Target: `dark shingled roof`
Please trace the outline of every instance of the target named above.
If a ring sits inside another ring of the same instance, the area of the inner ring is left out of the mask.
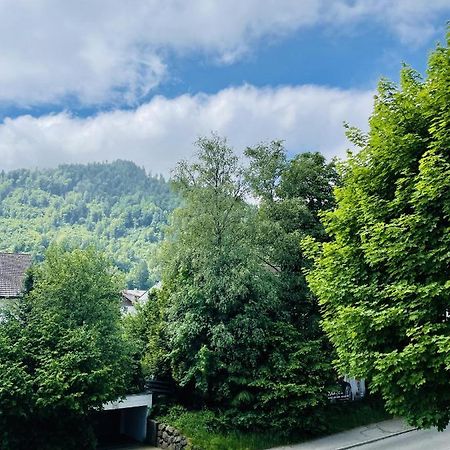
[[[17,297],[21,294],[26,271],[31,265],[32,259],[30,254],[0,253],[0,297],[6,298],[11,297]]]

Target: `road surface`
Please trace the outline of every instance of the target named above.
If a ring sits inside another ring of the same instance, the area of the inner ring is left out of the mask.
[[[450,450],[450,426],[443,432],[439,432],[435,429],[427,430],[414,430],[400,419],[393,419],[357,428],[311,441],[295,445],[283,446],[273,450],[332,450],[352,448],[363,450]],[[384,439],[362,445],[357,445],[373,440],[379,439],[384,437]]]
[[[392,437],[359,447],[362,450],[450,450],[450,428],[448,428],[444,431],[439,433],[436,429],[426,430],[419,430]]]

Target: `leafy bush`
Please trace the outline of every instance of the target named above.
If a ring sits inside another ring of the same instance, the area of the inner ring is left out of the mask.
[[[167,423],[173,426],[183,433],[189,440],[191,450],[251,450],[264,449],[276,445],[288,443],[288,441],[280,435],[272,433],[256,433],[232,431],[223,425],[220,414],[214,412],[210,410],[194,411],[188,411],[182,407],[178,406],[173,406],[166,415],[158,417],[157,420],[163,423]]]
[[[169,424],[183,433],[189,440],[192,450],[260,450],[278,446],[291,444],[328,434],[336,433],[360,426],[388,419],[392,417],[385,411],[382,400],[375,398],[369,398],[361,401],[343,404],[329,404],[323,411],[323,416],[326,426],[315,428],[314,432],[306,433],[302,430],[288,429],[278,432],[269,431],[261,432],[237,431],[229,426],[228,420],[224,420],[223,412],[210,410],[190,411],[179,405],[172,406],[165,414],[156,417],[159,422]]]
[[[323,312],[323,325],[338,354],[340,371],[358,377],[371,377],[371,387],[381,393],[390,412],[406,418],[412,425],[423,427],[436,426],[443,430],[450,421],[449,369],[450,365],[450,284],[449,280],[450,250],[449,220],[450,208],[450,31],[446,47],[439,47],[431,54],[426,80],[408,66],[402,70],[400,87],[384,79],[380,82],[368,134],[364,139],[353,130],[350,136],[363,147],[361,151],[348,159],[343,166],[343,187],[336,189],[337,209],[324,215],[324,223],[332,241],[324,243],[308,243],[315,264],[308,277],[311,288],[320,300]]]
[[[17,450],[32,448],[43,449],[90,449],[96,446],[88,416],[105,402],[113,400],[124,394],[129,378],[129,363],[128,346],[124,340],[121,326],[119,289],[111,267],[103,256],[92,249],[66,252],[54,247],[47,254],[45,262],[33,270],[33,287],[30,293],[20,300],[16,309],[4,314],[0,323],[0,449]]]
[[[357,427],[393,418],[385,409],[384,402],[378,397],[369,397],[361,401],[338,404],[330,404],[326,411],[326,427],[324,431],[325,434],[331,434],[340,432]]]

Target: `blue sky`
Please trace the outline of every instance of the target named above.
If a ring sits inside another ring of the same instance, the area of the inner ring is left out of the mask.
[[[370,89],[382,75],[397,80],[402,61],[406,62],[420,71],[424,71],[428,52],[434,44],[433,40],[425,45],[412,46],[399,42],[398,38],[379,26],[375,26],[368,21],[352,33],[331,35],[327,30],[319,27],[297,32],[287,38],[271,42],[262,42],[246,57],[233,64],[222,66],[202,62],[199,56],[172,61],[173,79],[166,84],[161,85],[157,91],[168,96],[177,95],[187,91],[193,93],[201,91],[213,93],[230,85],[238,85],[244,82],[256,86],[314,84],[334,86],[342,88],[355,88]],[[436,37],[443,38],[446,25],[443,20],[441,31]]]
[[[373,93],[380,75],[396,80],[403,60],[423,73],[428,55],[438,41],[445,43],[446,22],[450,17],[450,0],[216,0],[160,0],[99,0],[72,2],[53,0],[0,0],[0,15],[3,25],[0,29],[0,169],[53,166],[59,163],[97,161],[129,158],[153,172],[168,173],[178,159],[190,156],[196,137],[214,131],[225,136],[238,151],[263,140],[284,139],[289,153],[318,149],[328,156],[344,156],[348,145],[342,131],[343,120],[364,128],[371,110]]]

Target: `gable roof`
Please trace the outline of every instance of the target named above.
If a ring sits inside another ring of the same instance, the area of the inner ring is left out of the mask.
[[[19,297],[23,289],[23,284],[27,270],[31,265],[32,260],[31,255],[20,253],[0,253],[0,297],[7,298]]]
[[[126,300],[132,304],[136,302],[140,302],[148,299],[148,290],[140,290],[135,289],[131,290],[123,290],[122,292],[122,296],[123,300]]]

